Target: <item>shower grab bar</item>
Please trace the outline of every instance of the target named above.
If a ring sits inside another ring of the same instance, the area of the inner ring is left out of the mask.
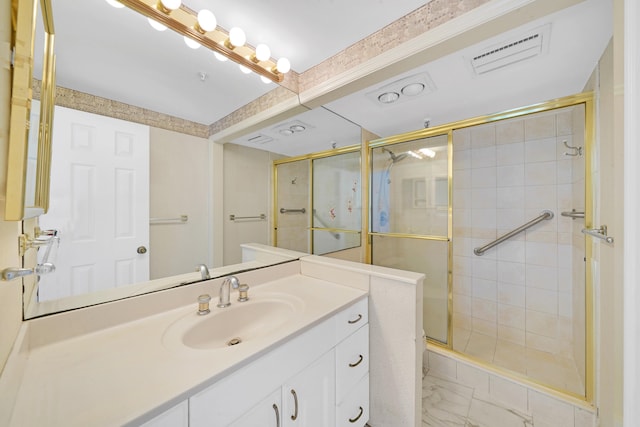
[[[237,216],[233,214],[232,213],[229,217],[230,220],[233,221],[237,220],[254,219],[265,220],[266,218],[266,214],[261,214],[257,216]]]
[[[288,209],[282,208],[278,211],[283,214],[286,213],[306,213],[306,209],[305,208],[297,209]]]
[[[565,217],[569,217],[573,219],[581,218],[585,218],[585,213],[583,212],[577,211],[574,209],[571,210],[573,211],[567,211],[561,212],[561,216]]]
[[[554,216],[553,212],[549,210],[543,210],[539,216],[521,226],[489,243],[481,247],[477,248],[473,251],[475,255],[479,256],[483,255],[485,251],[501,243],[533,226],[540,222],[544,220],[551,220]]]
[[[179,222],[180,223],[184,223],[188,222],[188,215],[180,215],[179,217],[163,218],[150,218],[149,221],[150,224],[171,223]]]
[[[316,209],[313,209],[313,215],[324,228],[330,228],[317,213]],[[336,240],[340,239],[340,234],[334,232],[328,231]]]

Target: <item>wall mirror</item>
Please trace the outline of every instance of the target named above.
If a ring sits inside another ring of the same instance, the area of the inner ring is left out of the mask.
[[[134,123],[135,117],[128,116],[115,116],[126,126],[147,126],[150,144],[149,211],[144,219],[150,235],[148,252],[161,253],[176,264],[159,263],[156,273],[150,273],[148,279],[125,283],[117,276],[106,284],[94,279],[103,275],[91,273],[91,269],[77,269],[78,280],[60,274],[61,267],[53,274],[39,276],[38,292],[25,291],[24,311],[24,317],[29,318],[133,296],[200,280],[196,268],[201,262],[211,268],[211,275],[225,275],[295,259],[300,255],[290,252],[213,269],[213,234],[212,203],[223,203],[214,199],[213,187],[220,184],[215,173],[222,168],[222,146],[206,139],[206,134],[194,137],[192,132],[161,129],[152,125]],[[169,61],[188,63],[191,71],[201,66],[216,66],[215,59],[193,56],[190,62],[166,56],[162,49],[158,50],[159,37],[163,42],[184,44],[181,37],[166,33],[158,33],[149,27],[144,16],[125,10],[117,33],[100,21],[100,16],[107,13],[118,14],[124,10],[111,8],[104,0],[77,1],[57,0],[54,5],[56,24],[58,104],[68,105],[70,99],[80,105],[78,109],[56,106],[56,124],[60,123],[71,109],[93,115],[92,127],[98,130],[102,114],[116,104],[140,107],[132,110],[138,112],[143,108],[145,113],[163,112],[168,117],[178,117],[179,110],[187,103],[200,103],[204,112],[215,110],[216,106],[197,72],[192,77],[191,90],[178,93],[168,85],[163,85],[168,92],[156,93],[149,89],[149,76],[138,72],[145,62],[152,61],[162,70]],[[73,257],[64,245],[70,241],[71,229],[89,224],[87,217],[49,219],[56,211],[53,201],[60,196],[71,194],[71,188],[55,184],[54,179],[61,142],[69,140],[69,127],[55,126],[52,151],[52,204],[48,212],[38,218],[41,229],[60,228],[60,247],[52,249],[56,266],[62,265],[65,257]],[[182,200],[166,199],[154,202],[154,194],[166,193],[167,183],[177,181],[175,177],[198,184],[203,183],[205,188],[173,189],[197,204],[196,211],[184,211]],[[126,91],[118,82],[133,80],[143,95],[145,106],[126,99]],[[207,130],[212,120],[204,116],[198,121],[182,121],[185,125]],[[253,99],[225,97],[224,103],[245,105]],[[114,69],[116,55],[127,55],[127,67]],[[109,78],[99,78],[90,67],[109,68]],[[266,85],[257,79],[262,94],[275,89],[275,85]],[[46,62],[35,59],[34,70],[46,69]],[[81,35],[90,32],[109,35],[89,39]],[[127,40],[138,44],[136,49],[122,49]],[[88,188],[90,180],[84,179],[76,182]],[[237,72],[237,67],[228,67],[232,71],[221,71],[223,82],[225,72]],[[83,58],[90,49],[93,53],[92,60]],[[36,40],[44,29],[36,29]],[[112,205],[105,211],[114,212]],[[95,138],[104,136],[98,131]]]
[[[55,84],[54,27],[50,0],[17,1],[13,0],[12,5],[15,26],[15,49],[12,88],[11,113],[7,175],[7,197],[5,211],[5,219],[15,221],[33,217],[46,212],[48,205],[48,181]],[[33,100],[33,93],[39,89],[40,102]],[[34,62],[41,64],[38,68],[30,66]]]

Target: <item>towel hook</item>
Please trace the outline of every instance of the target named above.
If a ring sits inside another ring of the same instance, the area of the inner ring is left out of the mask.
[[[566,152],[562,153],[566,156],[582,156],[582,147],[574,147],[569,145],[567,141],[568,140],[563,140],[563,144],[569,149],[574,151],[572,153]]]

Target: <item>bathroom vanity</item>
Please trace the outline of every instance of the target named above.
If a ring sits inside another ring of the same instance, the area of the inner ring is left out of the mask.
[[[9,426],[40,425],[81,426],[141,425],[158,427],[171,426],[365,426],[420,425],[422,275],[319,257],[310,257],[236,275],[241,282],[249,285],[249,301],[237,302],[238,292],[231,292],[231,307],[219,308],[215,305],[222,279],[214,279],[186,286],[26,321],[22,328],[0,382],[0,424]],[[212,296],[209,315],[198,316],[198,296],[206,293]]]

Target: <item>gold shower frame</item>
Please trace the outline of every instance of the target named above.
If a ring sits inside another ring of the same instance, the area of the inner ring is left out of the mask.
[[[335,233],[359,233],[364,234],[363,226],[361,223],[361,230],[357,232],[350,230],[335,228],[321,228],[312,226],[313,222],[313,160],[361,151],[361,145],[359,144],[298,156],[275,160],[272,167],[273,197],[273,207],[272,216],[273,220],[272,229],[272,244],[277,247],[278,213],[277,209],[278,191],[278,177],[277,166],[283,164],[305,160],[309,160],[309,173],[308,180],[309,186],[308,190],[310,199],[309,202],[311,207],[307,213],[309,238],[308,243],[309,250],[312,251],[314,235],[313,231],[317,230]],[[360,167],[363,168],[363,160],[361,155],[360,162]]]
[[[453,352],[457,357],[471,361],[487,370],[510,376],[557,396],[574,399],[581,404],[593,404],[594,394],[595,360],[594,325],[594,306],[593,275],[589,267],[592,256],[592,247],[585,240],[585,394],[581,395],[551,386],[523,375],[497,368],[491,364],[457,351],[453,349],[453,310],[452,271],[453,245],[452,241],[453,227],[452,223],[453,179],[452,151],[453,131],[479,125],[577,105],[584,104],[585,110],[585,228],[593,227],[593,184],[591,179],[595,128],[592,91],[582,93],[488,115],[480,116],[442,125],[369,141],[366,148],[367,155],[366,172],[368,177],[372,169],[370,162],[372,149],[379,147],[442,135],[448,135],[448,191],[449,195],[448,212],[448,229],[447,238],[432,236],[418,236],[399,233],[373,233],[368,228],[362,231],[367,233],[365,252],[367,262],[371,264],[372,236],[383,236],[413,238],[432,240],[448,240],[448,255],[447,344],[428,338],[428,344]],[[370,206],[368,190],[363,192],[363,206]]]

